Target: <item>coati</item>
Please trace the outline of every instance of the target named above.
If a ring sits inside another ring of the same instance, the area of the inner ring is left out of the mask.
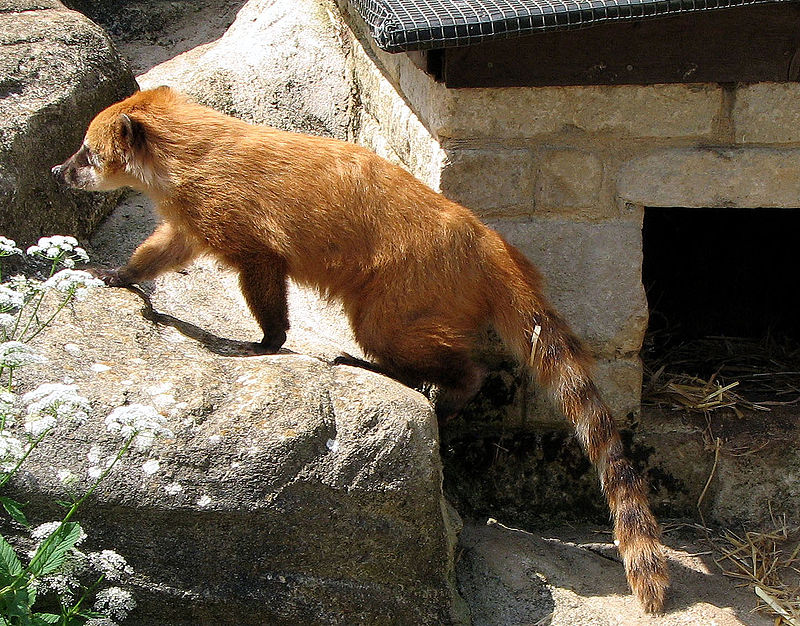
[[[167,87],[139,92],[99,113],[91,123],[79,152],[51,170],[58,180],[84,190],[109,190],[127,185],[153,198],[164,221],[121,268],[96,272],[110,286],[121,286],[153,278],[170,269],[180,269],[201,253],[209,253],[238,270],[242,292],[263,333],[262,351],[275,353],[284,343],[288,326],[286,293],[288,276],[342,302],[358,343],[383,372],[410,385],[433,383],[441,389],[437,410],[440,415],[455,413],[478,391],[485,371],[470,357],[474,340],[491,324],[515,356],[532,371],[576,429],[580,441],[596,467],[614,519],[615,533],[631,588],[648,612],[660,612],[669,580],[658,524],[648,507],[645,485],[626,457],[614,422],[590,376],[591,358],[543,295],[542,279],[534,266],[516,249],[464,207],[435,192],[401,168],[354,144],[248,124],[197,104]]]

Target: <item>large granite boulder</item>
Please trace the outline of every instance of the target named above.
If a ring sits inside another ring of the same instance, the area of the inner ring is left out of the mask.
[[[135,569],[134,588],[138,606],[130,618],[135,624],[333,624],[378,623],[437,624],[461,622],[460,601],[453,587],[455,517],[443,498],[436,421],[428,401],[418,393],[377,374],[304,355],[247,356],[246,344],[203,332],[182,320],[162,317],[160,326],[142,317],[140,298],[127,290],[101,288],[60,316],[55,326],[35,339],[34,346],[51,359],[46,365],[25,367],[16,374],[20,391],[68,377],[92,403],[92,417],[81,426],[62,425],[26,463],[13,488],[33,516],[65,493],[55,470],[67,469],[81,478],[73,493],[86,487],[89,465],[112,454],[118,443],[102,422],[115,406],[137,403],[153,406],[166,418],[175,438],[159,440],[149,452],[132,451],[86,503],[79,516],[92,541],[121,553]]]
[[[327,0],[250,0],[240,9],[234,22],[219,40],[193,49],[157,66],[138,78],[143,88],[168,85],[192,95],[199,101],[231,115],[256,123],[263,123],[289,130],[346,138],[352,121],[353,87],[345,43],[336,35],[341,25],[334,16],[337,9]]]
[[[0,4],[0,233],[14,238],[21,243],[30,243],[42,235],[57,232],[79,236],[86,236],[115,204],[117,196],[112,194],[95,194],[59,189],[50,175],[50,167],[63,161],[79,147],[88,124],[95,114],[110,104],[132,93],[136,87],[134,78],[104,32],[81,14],[68,10],[57,0],[7,0]]]

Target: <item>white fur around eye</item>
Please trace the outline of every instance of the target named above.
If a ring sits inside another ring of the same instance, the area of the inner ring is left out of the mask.
[[[87,152],[87,159],[92,167],[96,168],[100,168],[101,164],[100,156],[89,148],[85,143],[84,146]]]

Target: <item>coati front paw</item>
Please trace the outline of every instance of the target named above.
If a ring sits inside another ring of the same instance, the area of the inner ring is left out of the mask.
[[[122,287],[132,284],[132,281],[124,279],[120,272],[121,268],[111,269],[90,268],[88,270],[91,275],[103,281],[108,287]]]
[[[286,335],[285,331],[281,331],[270,334],[268,337],[266,334],[260,343],[256,344],[258,352],[262,354],[273,354],[277,353],[286,341]]]

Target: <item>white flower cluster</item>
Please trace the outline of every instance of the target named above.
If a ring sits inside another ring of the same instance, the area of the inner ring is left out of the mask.
[[[0,287],[0,311],[8,311],[21,308],[24,304],[24,294],[11,287],[2,284]]]
[[[13,419],[16,413],[15,407],[16,397],[12,392],[4,390],[0,392],[0,418],[4,419],[3,424],[5,426],[9,426],[13,425]]]
[[[133,574],[133,570],[122,556],[111,550],[103,550],[99,552],[88,553],[88,559],[89,563],[93,569],[104,575],[107,580],[114,581],[120,581],[124,576],[128,576]]]
[[[17,325],[17,318],[7,313],[0,313],[0,337],[4,338],[4,339],[9,337]]]
[[[86,568],[86,557],[82,552],[73,547],[67,552],[63,565],[55,572],[38,579],[34,583],[37,591],[42,592],[53,591],[66,600],[74,601],[76,591],[80,585],[78,577]],[[35,548],[28,553],[31,559],[46,539],[59,528],[62,522],[54,521],[42,524],[30,530],[31,537],[35,542]],[[86,534],[82,532],[76,541],[80,543],[86,539]]]
[[[87,576],[97,577],[92,572],[100,573],[108,580],[116,582],[133,574],[133,570],[122,556],[110,549],[86,554],[74,546],[69,551],[63,564],[58,571],[35,580],[35,588],[41,592],[55,591],[62,599],[74,601],[78,590],[83,586],[81,580]],[[116,587],[97,592],[95,607],[111,617],[122,619],[136,606],[131,594]],[[36,543],[36,549],[31,552],[31,557],[43,542],[60,526],[61,522],[55,521],[39,525],[29,532]],[[97,624],[115,624],[111,620],[103,618],[95,618]],[[82,543],[88,537],[82,530],[75,545]]]
[[[2,236],[0,236],[0,257],[11,256],[17,254],[22,254],[22,251],[16,247],[16,243],[15,241]]]
[[[22,442],[8,431],[4,429],[0,431],[0,471],[5,472],[9,472],[13,470],[25,454],[26,449]]]
[[[87,419],[90,406],[88,399],[78,394],[76,385],[68,385],[57,383],[44,383],[34,390],[23,395],[22,400],[27,406],[27,416],[25,426],[25,430],[33,436],[37,437],[56,425],[58,421],[70,420],[81,423]]]
[[[74,267],[76,261],[84,262],[88,262],[89,258],[85,250],[78,245],[78,241],[73,237],[69,236],[56,235],[49,237],[44,237],[40,238],[37,244],[29,247],[26,251],[28,255],[41,257],[52,260],[60,259],[62,264],[68,268]]]
[[[147,477],[156,473],[160,470],[160,462],[156,459],[150,459],[142,465],[142,471]]]
[[[117,407],[105,420],[106,427],[111,432],[119,431],[120,435],[126,439],[135,435],[134,443],[139,450],[144,450],[151,447],[156,437],[174,437],[173,432],[166,427],[166,419],[152,407],[140,404],[133,404]]]
[[[7,341],[0,344],[0,367],[17,368],[26,365],[43,363],[47,361],[45,357],[37,353],[28,345],[18,341]]]
[[[59,481],[62,485],[69,486],[75,483],[80,478],[69,469],[65,468],[57,471],[56,476]]]
[[[28,278],[23,275],[19,274],[11,277],[4,285],[18,293],[22,296],[24,300],[27,300],[34,295],[43,291],[44,285],[43,281]]]
[[[80,586],[80,582],[77,577],[71,573],[59,573],[51,574],[34,581],[34,587],[38,593],[43,593],[52,592],[56,594],[65,601],[71,603],[76,600],[76,592]],[[64,567],[68,567],[65,561]]]
[[[94,608],[95,610],[108,616],[113,619],[122,620],[126,618],[128,613],[136,607],[136,603],[131,593],[119,587],[110,587],[97,592]]]
[[[72,294],[78,300],[84,299],[89,289],[104,286],[102,281],[92,276],[89,272],[81,270],[65,269],[56,273],[44,283],[44,287],[55,289],[63,293]]]
[[[81,585],[79,578],[87,569],[87,559],[84,553],[74,547],[67,552],[64,563],[57,571],[36,580],[34,586],[40,592],[54,592],[64,599],[71,602],[75,600],[76,592]],[[28,553],[32,559],[45,540],[61,526],[61,521],[51,521],[38,526],[30,530],[31,537],[35,542],[35,548]],[[76,545],[81,543],[88,537],[82,529],[76,541]]]
[[[30,531],[31,537],[39,544],[42,542],[60,527],[62,522],[58,521],[53,521],[41,524],[34,528]],[[81,528],[79,536],[74,545],[80,545],[87,537],[86,533]]]
[[[180,483],[174,482],[164,486],[164,491],[169,495],[177,495],[183,491],[183,487]]]

